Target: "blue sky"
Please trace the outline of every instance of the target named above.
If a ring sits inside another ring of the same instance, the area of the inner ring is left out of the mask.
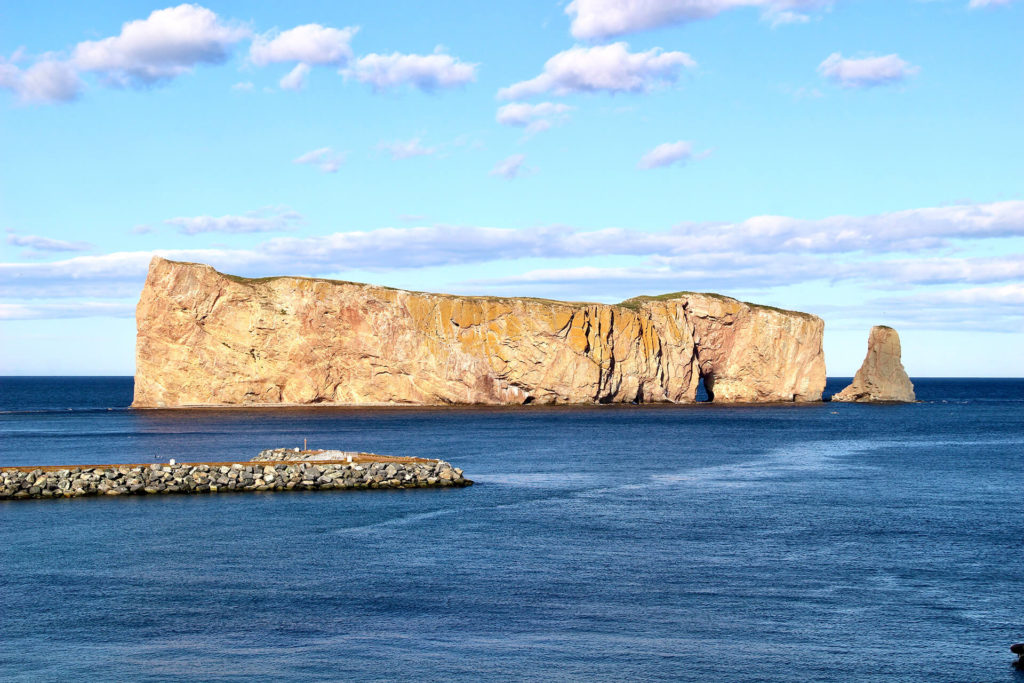
[[[859,367],[871,324],[889,323],[902,333],[905,364],[912,376],[1024,376],[1024,0],[577,0],[573,2],[210,2],[179,6],[137,2],[0,4],[0,374],[132,374],[135,306],[151,254],[198,261],[241,275],[315,275],[431,291],[532,296],[610,302],[641,294],[696,289],[816,313],[826,319],[826,358],[830,375],[850,375]]]

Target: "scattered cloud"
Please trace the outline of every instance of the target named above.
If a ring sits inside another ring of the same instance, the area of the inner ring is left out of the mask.
[[[830,7],[832,0],[572,0],[564,11],[572,18],[571,33],[575,38],[587,40],[608,38],[634,32],[709,18],[728,10],[744,7],[761,8],[764,18],[774,24],[807,21],[806,11]]]
[[[27,104],[69,102],[75,100],[80,96],[83,84],[74,68],[67,62],[49,56],[23,70],[9,61],[0,58],[0,89],[6,89],[16,94],[20,102]]]
[[[676,81],[683,69],[694,69],[697,63],[688,54],[681,52],[666,52],[659,48],[632,54],[625,42],[611,44],[589,47],[577,46],[554,55],[547,61],[541,74],[532,79],[514,84],[498,91],[498,99],[511,100],[526,98],[547,93],[558,95],[587,92],[634,93],[647,92],[657,85]]]
[[[811,19],[809,15],[802,13],[789,10],[779,10],[765,13],[765,19],[770,23],[773,28],[784,25],[809,23]]]
[[[970,9],[974,9],[998,6],[1003,6],[1011,4],[1014,0],[970,0],[968,6]]]
[[[0,320],[62,319],[89,317],[106,317],[129,318],[134,316],[136,306],[134,302],[126,303],[84,301],[78,302],[44,303],[22,304],[0,303]]]
[[[231,85],[231,90],[236,91],[241,91],[248,92],[253,90],[255,86],[252,82],[239,82]]]
[[[781,91],[790,95],[797,101],[819,99],[825,96],[821,89],[805,86],[797,87],[783,86]]]
[[[489,175],[503,178],[509,180],[516,178],[520,173],[526,156],[522,154],[514,154],[499,162],[489,173]]]
[[[694,157],[692,143],[684,140],[670,143],[661,143],[643,155],[638,164],[639,169],[650,169],[669,166],[675,164],[682,165]]]
[[[302,220],[302,216],[295,211],[266,208],[240,215],[180,217],[164,220],[165,224],[175,226],[180,233],[190,235],[215,232],[222,233],[253,233],[287,231],[295,229]]]
[[[973,306],[991,304],[997,304],[1017,307],[1019,315],[1024,314],[1024,308],[1018,308],[1024,305],[1024,284],[1017,283],[993,287],[978,287],[917,294],[913,297],[917,302],[932,304],[959,304]]]
[[[299,63],[287,74],[279,80],[279,85],[282,89],[294,91],[302,90],[305,86],[310,67],[304,63]]]
[[[1021,269],[1007,259],[946,259],[939,263],[899,261],[846,262],[823,258],[809,258],[783,254],[771,255],[747,255],[731,253],[699,253],[693,256],[672,257],[668,259],[652,257],[636,265],[624,267],[575,266],[534,269],[521,274],[471,282],[484,288],[528,286],[536,291],[571,288],[578,292],[602,286],[618,292],[693,289],[762,289],[812,282],[840,283],[845,282],[873,283],[878,291],[928,286],[1005,283],[1024,280]],[[961,271],[963,278],[947,279],[951,271]],[[986,266],[996,266],[998,273],[986,273]],[[907,271],[908,264],[916,266],[912,274]]]
[[[335,153],[331,147],[323,147],[306,153],[293,160],[293,163],[311,165],[326,173],[333,173],[337,171],[342,163],[344,163],[346,157],[346,153]]]
[[[361,57],[354,61],[351,67],[340,72],[348,78],[352,78],[360,82],[372,85],[375,90],[387,90],[407,84],[427,92],[464,85],[476,80],[477,64],[466,63],[439,50],[429,55],[405,54],[396,52],[388,55],[371,53]]]
[[[283,272],[307,275],[336,275],[340,264],[358,263],[362,271],[383,271],[530,259],[568,259],[568,266],[535,269],[515,275],[460,283],[466,290],[610,300],[645,292],[691,289],[758,292],[805,283],[850,284],[882,297],[864,302],[864,313],[872,318],[880,310],[899,310],[901,324],[937,330],[957,323],[955,311],[963,316],[964,325],[987,329],[1021,329],[1021,288],[1024,284],[1024,254],[1007,247],[999,257],[956,256],[955,248],[981,240],[1024,237],[1024,200],[925,208],[866,216],[836,216],[813,220],[764,215],[733,223],[687,223],[659,232],[622,228],[584,230],[563,226],[544,226],[522,229],[440,225],[417,227],[393,227],[309,237],[273,237],[247,249],[212,248],[156,251],[167,258],[208,263],[225,272],[254,276]],[[136,297],[153,251],[74,256],[53,262],[0,263],[0,297],[10,302],[89,297],[104,299]],[[181,230],[238,230],[237,217],[169,220]],[[263,218],[285,217],[285,224],[298,220],[297,213],[264,210]],[[607,268],[588,259],[618,255],[620,267]],[[829,320],[857,315],[857,307],[846,307]],[[79,315],[53,305],[45,315]],[[17,315],[43,315],[20,310]]]
[[[307,24],[278,33],[268,33],[254,37],[250,49],[250,61],[259,66],[264,66],[272,63],[297,62],[308,64],[344,66],[352,57],[353,53],[350,44],[353,37],[358,31],[358,27],[333,28],[315,24]]]
[[[429,156],[433,155],[438,151],[438,147],[427,147],[421,144],[421,138],[417,137],[406,141],[388,141],[379,143],[378,148],[389,153],[392,160],[401,160],[421,156]]]
[[[55,252],[72,252],[87,251],[94,248],[92,244],[80,241],[71,242],[71,241],[58,240],[34,235],[27,235],[9,234],[7,238],[7,243],[14,246],[22,247],[36,251]]]
[[[910,64],[895,54],[876,57],[856,58],[845,58],[838,52],[830,55],[819,65],[818,70],[825,78],[844,87],[851,88],[862,88],[894,84],[902,82],[919,72],[920,68]]]
[[[527,135],[532,135],[551,128],[555,123],[565,121],[573,107],[561,103],[543,102],[536,104],[516,102],[499,107],[496,116],[496,121],[503,125],[526,128]]]
[[[98,73],[109,85],[138,87],[150,85],[188,73],[198,64],[217,64],[226,61],[234,44],[250,35],[249,28],[224,23],[213,11],[195,4],[183,4],[174,7],[153,11],[148,18],[124,23],[119,35],[96,41],[81,42],[73,50],[72,62],[78,70]]]

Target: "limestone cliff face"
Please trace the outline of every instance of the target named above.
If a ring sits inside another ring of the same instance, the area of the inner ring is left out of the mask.
[[[852,383],[837,394],[832,397],[831,401],[852,402],[912,402],[916,399],[913,386],[901,362],[901,346],[898,334],[893,328],[882,326],[875,326],[870,330],[867,354]]]
[[[633,299],[620,305],[580,304],[522,298],[461,297],[404,291],[361,284],[292,277],[245,279],[224,275],[205,265],[174,262],[154,257],[137,309],[138,331],[134,407],[290,404],[489,404],[693,401],[702,372],[717,401],[811,401],[820,399],[825,379],[821,320],[811,315],[764,308],[713,295],[689,294]]]
[[[822,341],[824,323],[820,318],[808,314],[750,305],[725,297],[706,295],[688,295],[685,317],[693,329],[695,352],[700,374],[705,377],[705,386],[716,402],[753,402],[786,400],[807,401],[820,400],[826,377]]]

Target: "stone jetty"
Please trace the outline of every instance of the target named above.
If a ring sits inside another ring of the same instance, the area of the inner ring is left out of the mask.
[[[298,456],[290,460],[269,460],[257,462],[134,464],[87,466],[8,467],[0,469],[0,500],[135,495],[219,493],[261,491],[389,489],[402,489],[470,486],[473,482],[465,478],[462,470],[445,461],[356,454],[335,461],[302,460],[303,453],[279,449],[269,452]]]

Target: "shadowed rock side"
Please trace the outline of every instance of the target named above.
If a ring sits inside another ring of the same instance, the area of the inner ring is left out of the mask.
[[[702,372],[717,401],[818,401],[825,383],[821,319],[810,315],[755,306],[724,297],[684,293],[657,298],[642,297],[617,305],[572,303],[522,298],[461,297],[404,291],[362,284],[294,277],[247,279],[224,275],[205,265],[175,262],[154,257],[137,309],[138,329],[134,407],[290,404],[489,404],[693,401]]]
[[[870,331],[867,355],[851,384],[832,397],[831,401],[850,402],[911,402],[916,400],[913,385],[901,362],[901,346],[898,334],[893,328],[882,326],[875,326]]]

